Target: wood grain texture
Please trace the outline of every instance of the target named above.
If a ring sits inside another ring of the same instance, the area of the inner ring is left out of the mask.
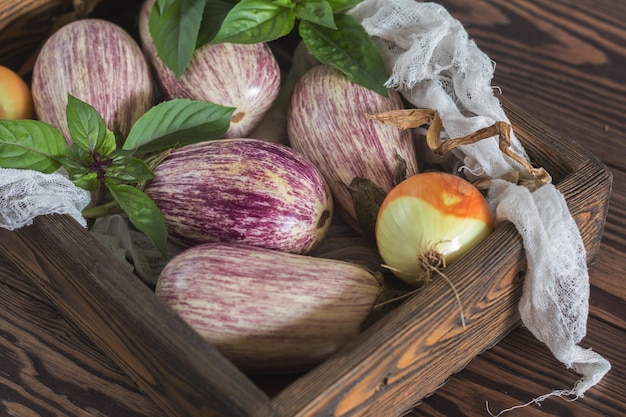
[[[232,365],[210,346],[177,315],[156,299],[151,291],[84,229],[68,216],[46,216],[35,219],[34,225],[13,232],[0,228],[0,253],[5,260],[13,259],[19,273],[33,282],[73,324],[110,357],[168,414],[178,416],[193,416],[202,413],[207,416],[262,416],[269,412],[267,397]],[[75,281],[72,276],[81,277]],[[14,258],[17,253],[20,260]]]
[[[583,345],[599,352],[612,363],[612,369],[599,385],[588,391],[584,398],[571,402],[556,398],[506,414],[512,416],[597,416],[616,417],[624,415],[623,406],[626,401],[624,353],[622,348],[626,330],[626,284],[622,278],[626,272],[626,165],[623,161],[626,118],[626,25],[626,4],[622,2],[598,1],[482,1],[442,0],[442,4],[465,25],[471,37],[497,63],[494,81],[510,99],[539,121],[590,150],[607,164],[614,178],[603,238],[589,271],[591,285],[590,316]],[[412,417],[451,416],[485,416],[487,399],[493,412],[524,403],[555,389],[569,389],[579,376],[568,371],[525,329],[519,328],[493,348],[475,359],[462,371],[407,415]]]
[[[24,285],[24,277],[6,264],[0,264],[0,275],[4,278],[0,284],[0,310],[4,311],[0,319],[0,415],[7,416],[36,415],[60,415],[69,417],[113,415],[121,417],[163,417],[163,413],[157,405],[140,391],[134,383],[103,353],[92,344],[75,328],[70,326],[57,309],[38,293],[32,291],[32,287]],[[29,291],[21,291],[26,287]]]
[[[549,127],[591,151],[610,167],[614,180],[602,242],[588,242],[591,284],[590,317],[584,346],[592,347],[611,361],[613,368],[601,383],[574,403],[555,398],[506,415],[514,416],[565,416],[618,417],[624,415],[623,406],[626,402],[626,366],[622,347],[626,329],[626,289],[623,278],[626,272],[626,165],[623,161],[626,99],[625,47],[626,43],[626,3],[606,0],[555,1],[443,0],[442,4],[465,25],[470,35],[497,64],[495,83],[509,99],[539,122],[532,125]],[[409,412],[408,416],[487,416],[485,400],[494,411],[523,403],[555,389],[571,387],[577,377],[554,359],[548,350],[523,328],[517,328],[494,346],[482,353]],[[292,381],[285,381],[286,389],[273,398],[274,413],[286,415],[306,403],[312,409],[324,399],[324,389],[330,393],[329,399],[350,412],[351,398],[367,398],[372,407],[361,412],[378,417],[394,417],[411,408],[426,388],[401,378],[414,370],[412,365],[399,371],[392,364],[397,358],[380,358],[374,366],[383,374],[367,374],[367,363],[359,361],[355,346],[332,360],[331,365]],[[33,343],[19,345],[23,354],[38,360],[40,366],[54,367],[58,357],[46,353],[44,339],[56,350],[73,352],[76,340],[62,336],[71,326],[58,316],[51,326],[46,326],[50,315],[0,309],[0,329],[15,321],[10,331],[25,339],[31,333],[42,336],[28,339]],[[82,385],[42,378],[41,392],[49,395],[47,403],[61,402],[55,395],[59,392],[89,415],[98,400],[89,394],[101,392],[111,399],[111,409],[101,413],[112,416],[125,407],[119,400],[115,405],[107,384],[97,385],[88,368],[87,373],[77,371],[76,376]],[[579,224],[598,230],[603,224],[584,220],[608,208],[600,204],[586,208],[584,195],[574,193],[578,182],[594,176],[579,167],[577,157],[557,151],[545,157],[547,162],[565,157],[569,168],[555,169],[561,187],[568,187],[573,205],[585,208],[577,217]],[[14,354],[0,364],[0,394],[8,389],[18,393],[14,405],[14,416],[30,416],[42,410],[20,396],[22,391],[35,391],[13,371],[18,355]],[[15,279],[15,271],[0,262],[0,281],[28,299],[29,311],[39,311],[50,303],[29,281]],[[385,321],[407,335],[416,330],[390,317]],[[333,396],[332,389],[351,384],[353,397]],[[492,308],[487,302],[473,309],[473,325],[480,321],[482,309]],[[443,305],[449,321],[458,320],[456,305]],[[121,386],[132,387],[132,382],[118,374],[109,377]],[[496,325],[518,326],[514,313]],[[340,377],[334,370],[349,367],[355,365],[353,373]],[[434,370],[425,381],[434,386],[441,375]],[[372,331],[365,336],[369,347],[376,345]],[[88,352],[101,350],[83,339]],[[507,266],[512,271],[522,264],[519,260]],[[442,343],[441,348],[456,351],[458,347]],[[14,294],[1,292],[0,303]],[[606,180],[595,180],[606,190]],[[513,293],[506,302],[513,303],[517,294]],[[542,153],[539,147],[531,151],[534,156]],[[443,334],[453,342],[456,334]],[[423,337],[418,336],[413,343],[423,343]],[[373,394],[367,388],[373,386],[379,388]],[[391,396],[391,388],[403,387]],[[389,369],[393,378],[382,376]],[[3,333],[2,343],[11,336]]]
[[[55,18],[71,10],[72,0],[0,0],[0,63],[18,72],[22,67],[23,63],[29,59],[39,46],[43,37],[54,27]]]
[[[47,216],[35,219],[34,225],[12,232],[0,229],[0,253],[49,298],[65,316],[105,352],[170,415],[193,415],[203,407],[207,415],[249,416],[258,415],[313,416],[374,416],[382,413],[399,414],[438,388],[452,374],[466,366],[474,357],[495,344],[519,324],[516,307],[520,297],[525,260],[520,237],[510,223],[502,226],[467,255],[448,268],[447,273],[463,303],[468,329],[460,327],[458,306],[446,282],[437,281],[428,285],[367,330],[362,336],[282,391],[271,401],[215,350],[208,345],[177,316],[160,304],[149,290],[72,220],[64,216]],[[542,149],[535,161],[547,168],[569,172],[556,186],[564,193],[591,257],[597,252],[612,177],[599,160],[589,156],[583,148],[543,127],[536,128],[511,103],[502,100],[514,127],[520,126],[520,140],[531,149]],[[176,358],[176,367],[166,363],[168,358]]]

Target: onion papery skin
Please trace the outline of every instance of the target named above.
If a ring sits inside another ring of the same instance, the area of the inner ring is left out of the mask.
[[[424,284],[429,276],[426,271],[420,264],[420,257],[432,250],[441,255],[446,266],[452,263],[489,235],[493,229],[493,215],[488,203],[479,190],[463,178],[443,172],[425,172],[408,178],[400,183],[389,192],[382,204],[376,221],[376,238],[378,250],[384,262],[397,277],[409,284],[418,287]]]

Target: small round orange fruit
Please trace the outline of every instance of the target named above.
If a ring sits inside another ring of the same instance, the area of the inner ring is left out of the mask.
[[[32,97],[30,89],[24,80],[14,71],[4,66],[0,65],[0,119],[13,119],[13,120],[33,118],[34,114]]]

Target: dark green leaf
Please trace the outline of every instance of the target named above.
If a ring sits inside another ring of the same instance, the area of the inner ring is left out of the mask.
[[[116,148],[115,136],[106,126],[104,120],[98,112],[89,104],[68,94],[68,100],[66,108],[66,116],[69,130],[74,142],[86,150],[99,153],[106,155],[111,152]]]
[[[127,163],[121,164],[114,163],[107,170],[107,177],[119,184],[124,183],[136,183],[154,178],[154,174],[144,161],[137,158],[131,158]]]
[[[79,160],[74,159],[67,157],[69,158],[60,158],[59,160],[67,172],[70,180],[83,176],[91,171],[87,163]]]
[[[300,0],[291,1],[293,0],[271,0],[270,2],[275,5],[282,7],[288,8],[290,9],[296,7],[297,3]]]
[[[159,9],[160,13],[162,13],[164,9],[168,7],[173,3],[177,1],[178,0],[156,0],[155,2],[155,6],[160,8]]]
[[[88,150],[84,149],[75,143],[72,143],[67,150],[67,159],[72,160],[81,165],[87,167],[89,162],[91,162],[93,154]]]
[[[112,160],[114,164],[129,164],[132,158],[135,153],[135,149],[128,150],[122,149],[118,149],[109,156]]]
[[[149,21],[149,31],[160,59],[179,77],[183,74],[195,50],[206,0],[170,0],[160,7],[155,4],[151,10]]]
[[[196,43],[196,48],[199,48],[204,45],[210,43],[218,32],[226,16],[235,5],[238,2],[235,0],[208,0],[204,8],[203,16]]]
[[[337,14],[334,19],[338,29],[334,30],[306,21],[302,21],[299,26],[299,32],[305,44],[311,53],[321,62],[332,66],[340,70],[350,79],[357,84],[376,92],[384,96],[388,96],[388,92],[384,84],[388,80],[388,75],[384,66],[384,62],[371,38],[362,26],[352,16],[344,14]]]
[[[308,0],[298,4],[295,9],[296,17],[304,21],[308,21],[332,29],[337,29],[334,19],[333,10],[327,1],[323,0]]]
[[[325,0],[328,2],[332,9],[335,13],[342,12],[348,10],[352,8],[361,2],[363,0]]]
[[[165,222],[160,211],[152,199],[142,191],[133,186],[124,184],[115,184],[107,182],[107,187],[114,199],[128,216],[130,221],[137,229],[148,237],[162,254],[166,254],[167,238],[167,230]]]
[[[100,180],[99,180],[96,172],[88,171],[81,175],[75,174],[70,176],[69,179],[78,187],[89,191],[93,191],[97,190],[100,186]]]
[[[185,99],[175,99],[160,103],[141,116],[139,120],[134,124],[122,148],[127,150],[136,149],[141,152],[151,152],[166,149],[178,144],[183,145],[203,141],[216,139],[223,135],[230,125],[230,121],[234,108],[227,107],[202,101],[197,101]]]
[[[219,31],[212,41],[213,44],[230,42],[231,43],[250,44],[268,42],[282,37],[291,32],[295,24],[295,12],[290,8],[264,0],[242,0],[230,11],[224,20]]]
[[[33,120],[0,120],[0,166],[6,168],[30,169],[46,173],[56,172],[60,165],[58,158],[65,157],[67,151],[66,142],[59,130],[44,122]]]

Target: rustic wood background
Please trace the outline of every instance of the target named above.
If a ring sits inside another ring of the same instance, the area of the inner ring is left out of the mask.
[[[555,398],[507,414],[513,416],[622,416],[626,397],[626,366],[623,345],[626,334],[626,247],[625,243],[626,181],[625,146],[626,115],[626,2],[580,0],[548,1],[449,0],[440,2],[463,23],[473,39],[497,64],[495,83],[509,99],[547,125],[591,150],[605,162],[614,175],[614,184],[604,237],[594,264],[590,267],[591,293],[588,333],[582,345],[595,349],[610,361],[614,367],[601,383],[576,402]],[[78,416],[163,416],[161,412],[118,367],[62,318],[45,297],[7,265],[0,261],[0,415],[14,416],[49,415]],[[408,412],[408,416],[487,416],[486,400],[493,412],[524,403],[551,390],[570,388],[577,378],[554,359],[548,350],[523,328],[519,328],[494,347],[476,358],[431,396]]]

